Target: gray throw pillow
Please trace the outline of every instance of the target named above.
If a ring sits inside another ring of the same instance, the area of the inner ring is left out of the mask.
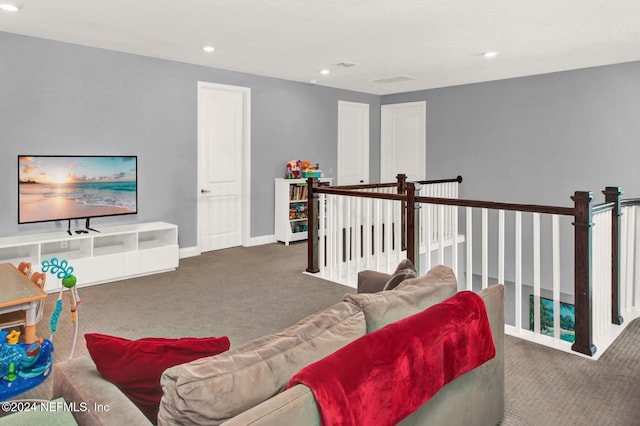
[[[416,278],[417,274],[414,265],[409,259],[405,259],[400,262],[392,276],[387,282],[384,287],[383,291],[391,290],[395,288],[404,281],[412,278]]]
[[[391,323],[417,313],[450,297],[457,292],[457,282],[452,270],[446,266],[440,265],[433,268],[424,275],[403,281],[395,290],[375,293],[348,294],[342,300],[352,303],[362,309],[366,318],[367,334]]]

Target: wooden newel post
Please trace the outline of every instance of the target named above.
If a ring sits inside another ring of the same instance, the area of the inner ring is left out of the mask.
[[[406,251],[407,245],[407,232],[406,225],[407,221],[406,214],[406,202],[402,201],[401,204],[401,249]],[[407,178],[406,174],[399,174],[396,176],[397,182],[397,194],[402,195],[406,194],[406,180]]]
[[[575,308],[575,341],[571,349],[592,357],[597,349],[592,340],[593,331],[592,322],[592,208],[593,193],[589,192],[575,192],[571,198],[574,202],[574,241],[575,259],[574,282]]]
[[[619,325],[623,323],[623,318],[620,314],[620,264],[621,220],[622,213],[621,206],[621,197],[624,191],[619,187],[606,187],[603,192],[606,203],[615,203],[612,212],[611,242],[612,240],[611,255],[611,323]]]
[[[406,184],[406,194],[407,198],[406,203],[406,210],[407,214],[406,219],[406,237],[407,241],[406,245],[407,257],[414,265],[416,270],[420,271],[419,263],[420,259],[419,246],[419,240],[417,237],[417,232],[419,229],[419,215],[416,214],[415,187],[414,183],[410,182]]]
[[[318,195],[315,190],[319,187],[319,182],[317,178],[308,178],[307,183],[307,200],[308,246],[308,265],[306,271],[311,273],[315,273],[319,272],[319,241],[318,237],[319,223],[319,208]]]

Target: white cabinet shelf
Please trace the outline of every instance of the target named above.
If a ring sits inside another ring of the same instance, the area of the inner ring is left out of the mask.
[[[282,241],[287,245],[292,241],[296,241],[308,239],[307,204],[306,193],[307,179],[289,179],[275,178],[275,225],[274,223],[276,241]],[[332,180],[331,178],[319,178],[320,183],[330,185]]]
[[[98,228],[99,233],[69,235],[64,231],[42,234],[33,234],[0,238],[0,263],[12,263],[16,265],[23,261],[32,262],[32,270],[40,271],[42,261],[57,257],[60,261],[67,260],[74,269],[74,274],[77,278],[79,286],[91,285],[143,275],[173,270],[179,265],[178,229],[176,225],[162,222],[154,222]],[[55,292],[61,288],[61,280],[49,273],[44,291]]]

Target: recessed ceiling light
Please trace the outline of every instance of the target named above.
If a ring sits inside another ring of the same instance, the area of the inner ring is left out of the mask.
[[[0,4],[0,10],[6,11],[9,12],[16,12],[20,9],[18,7],[12,4],[4,3],[2,4]]]
[[[495,58],[498,54],[498,52],[494,51],[490,51],[485,53],[484,52],[484,57],[489,59],[491,58]]]
[[[205,52],[210,53],[215,51],[215,48],[212,46],[204,46],[203,49]]]
[[[328,75],[330,74],[330,70],[328,69],[323,69],[319,72],[323,75]]]

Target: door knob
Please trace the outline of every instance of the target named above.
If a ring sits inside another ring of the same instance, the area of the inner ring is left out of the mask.
[[[201,193],[209,193],[212,191],[205,189],[201,189]]]

